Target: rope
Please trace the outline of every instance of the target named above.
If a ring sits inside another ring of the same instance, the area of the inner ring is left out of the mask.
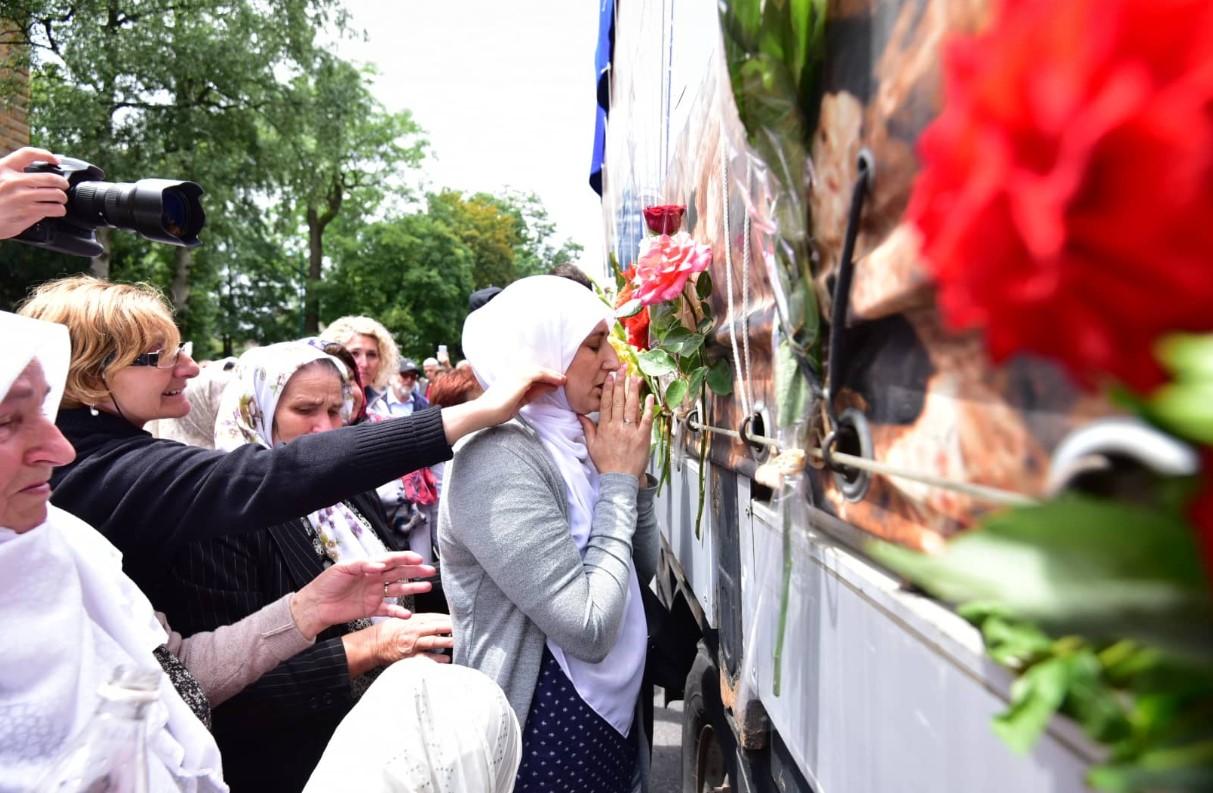
[[[1037,503],[1036,499],[1021,493],[988,486],[944,478],[930,474],[841,452],[835,451],[829,455],[833,460],[849,468],[920,483],[936,488],[959,493],[990,504],[1010,506],[1022,506]],[[691,429],[741,440],[740,432],[734,430],[711,426],[688,420],[688,425]],[[773,439],[759,436],[748,436],[748,442],[779,451],[779,443]],[[804,450],[814,458],[825,460],[825,453],[819,446]]]
[[[751,415],[751,410],[742,375],[742,361],[737,337],[733,283],[731,244],[731,225],[729,201],[729,176],[727,147],[723,139],[720,144],[720,164],[722,176],[722,214],[725,233],[726,283],[726,296],[728,312],[728,327],[733,358],[736,387],[741,399],[744,415]]]
[[[742,374],[742,381],[746,391],[746,395],[751,406],[755,404],[752,388],[752,365],[750,351],[749,328],[749,272],[751,256],[750,234],[751,230],[751,217],[747,209],[743,223],[742,291],[742,344],[745,368]],[[750,161],[747,157],[747,173],[746,188],[748,193],[750,188],[751,170]]]

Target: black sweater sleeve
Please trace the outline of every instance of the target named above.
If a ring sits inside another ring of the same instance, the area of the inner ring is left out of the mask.
[[[151,437],[144,433],[108,438],[99,443],[86,439],[94,447],[63,472],[56,472],[53,503],[92,524],[125,554],[125,565],[135,581],[148,581],[146,564],[161,569],[181,544],[226,534],[254,531],[315,511],[417,469],[451,458],[439,409],[433,408],[407,417],[301,437],[273,451],[250,444],[230,452],[201,449]]]

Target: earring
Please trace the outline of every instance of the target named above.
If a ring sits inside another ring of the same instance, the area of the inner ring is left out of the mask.
[[[99,411],[97,409],[95,405],[91,404],[89,406],[89,411],[91,416],[95,417],[99,415]]]

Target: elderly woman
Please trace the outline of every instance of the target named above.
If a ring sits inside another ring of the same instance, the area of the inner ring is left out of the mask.
[[[517,422],[478,433],[458,450],[448,472],[439,531],[443,582],[459,638],[454,661],[482,670],[502,686],[523,725],[523,756],[516,789],[520,793],[558,790],[627,793],[639,783],[643,737],[635,717],[648,640],[639,587],[655,574],[658,546],[651,488],[639,488],[648,457],[652,415],[651,397],[641,405],[638,382],[616,374],[620,363],[607,340],[611,311],[590,292],[566,278],[539,276],[516,281],[466,320],[462,344],[478,378],[491,390],[509,368],[524,362],[565,372],[566,385],[523,408]],[[586,416],[599,411],[596,425]]]
[[[0,621],[7,636],[23,638],[0,645],[0,767],[0,790],[35,790],[67,740],[85,725],[97,702],[97,690],[121,666],[168,671],[173,685],[162,684],[149,718],[148,755],[151,790],[223,790],[218,749],[203,723],[206,695],[221,701],[303,646],[321,629],[368,613],[400,614],[399,607],[382,605],[385,593],[406,594],[412,586],[388,582],[415,572],[406,553],[385,557],[386,563],[359,561],[333,566],[302,589],[235,625],[187,639],[166,633],[146,598],[121,570],[121,555],[97,532],[77,518],[48,504],[52,468],[71,462],[75,452],[53,422],[67,372],[70,346],[65,328],[0,312],[0,335],[10,342],[0,353]]]
[[[390,332],[379,322],[369,317],[361,316],[344,316],[331,323],[322,334],[322,339],[342,344],[357,362],[359,378],[364,388],[368,413],[389,417],[391,413],[385,402],[391,378],[397,373],[400,362],[399,350]]]
[[[404,657],[453,647],[450,618],[440,614],[418,614],[406,620],[355,621],[324,632],[315,646],[282,664],[214,713],[214,733],[224,756],[227,779],[236,788],[298,790],[318,760],[335,728],[373,678],[368,673]],[[239,619],[297,587],[335,563],[384,555],[392,541],[374,491],[339,500],[298,518],[267,526],[265,531],[194,543],[181,550],[172,563],[160,605],[186,631],[206,630]],[[223,394],[216,429],[215,448],[234,451],[249,443],[267,450],[285,447],[303,437],[339,430],[348,420],[352,404],[350,375],[336,358],[303,341],[257,347],[240,357],[236,377]]]

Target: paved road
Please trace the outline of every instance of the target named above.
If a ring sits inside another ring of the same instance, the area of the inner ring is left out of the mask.
[[[654,721],[654,739],[650,786],[651,793],[679,793],[681,772],[681,725],[683,706],[683,701],[672,702],[668,708],[662,706],[663,696],[661,689],[657,689],[655,698]]]

